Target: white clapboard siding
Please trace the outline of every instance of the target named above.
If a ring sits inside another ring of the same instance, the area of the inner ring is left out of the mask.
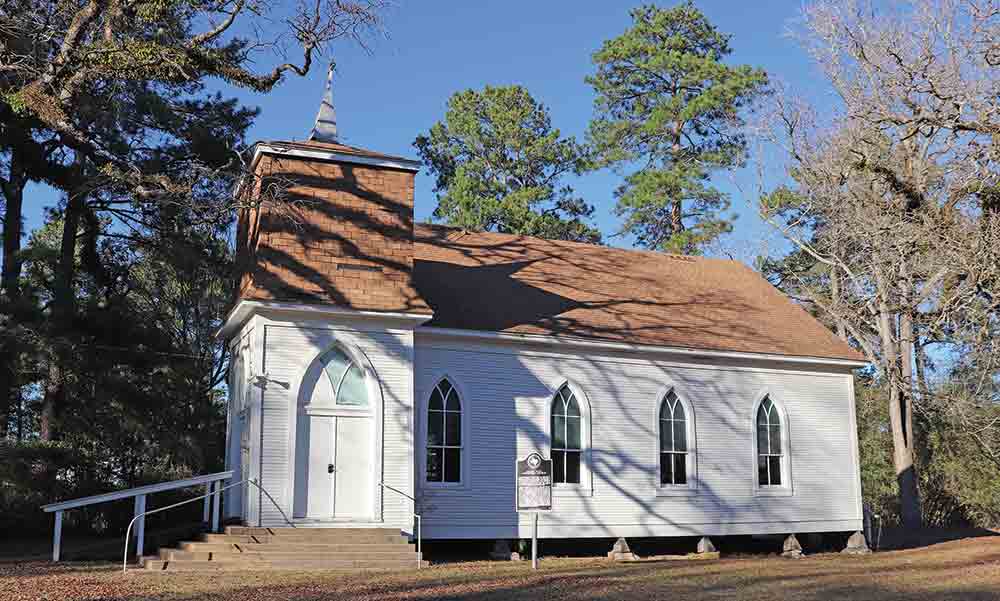
[[[409,495],[413,496],[412,430],[411,426],[413,367],[412,331],[390,330],[384,326],[359,324],[354,326],[328,325],[318,320],[298,323],[263,320],[265,353],[263,369],[269,380],[263,398],[261,481],[290,519],[293,515],[293,459],[294,417],[297,405],[298,388],[306,369],[322,353],[336,343],[344,344],[360,352],[369,360],[378,380],[383,405],[379,424],[384,435],[380,461],[376,456],[376,475],[373,484],[378,482],[379,467],[383,482]],[[382,525],[399,527],[406,531],[412,530],[412,503],[403,497],[374,490]],[[261,525],[278,526],[285,524],[285,518],[269,501],[261,505]]]
[[[577,491],[556,491],[554,510],[539,517],[541,537],[652,536],[838,531],[859,529],[861,520],[851,375],[843,369],[809,372],[765,362],[720,364],[717,360],[666,361],[660,356],[575,350],[539,352],[520,345],[444,339],[417,331],[415,355],[415,391],[418,414],[416,466],[423,463],[424,415],[428,396],[442,375],[446,375],[463,391],[465,483],[447,490],[418,483],[425,536],[433,539],[530,536],[529,515],[518,516],[514,509],[514,461],[536,450],[548,457],[549,404],[557,388],[567,379],[589,399],[592,445],[589,459],[592,485]],[[658,496],[657,413],[661,396],[672,384],[693,408],[696,427],[697,490],[684,496]],[[784,406],[791,449],[791,494],[784,497],[759,495],[754,484],[753,405],[765,392]]]
[[[242,471],[241,440],[244,428],[248,427],[249,405],[248,401],[251,384],[248,380],[251,374],[254,350],[253,345],[253,321],[245,323],[230,342],[230,371],[228,383],[226,458],[225,469],[233,471],[233,479],[226,484],[234,484],[242,480]],[[247,508],[243,508],[243,491],[238,487],[228,489],[223,493],[225,517],[241,517],[248,520]]]

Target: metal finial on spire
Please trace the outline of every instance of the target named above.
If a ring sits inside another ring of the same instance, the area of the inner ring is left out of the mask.
[[[325,89],[317,116],[313,127],[308,139],[320,142],[337,142],[337,127],[336,116],[333,101],[332,85],[333,69],[333,64],[331,64],[328,73]]]

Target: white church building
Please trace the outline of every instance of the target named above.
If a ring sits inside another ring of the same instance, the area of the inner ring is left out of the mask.
[[[252,163],[256,178],[242,193],[263,197],[276,188],[288,193],[281,205],[266,201],[242,211],[238,234],[239,294],[221,332],[232,353],[226,468],[261,485],[236,489],[225,501],[226,515],[252,527],[393,527],[411,535],[419,514],[424,539],[517,539],[531,536],[531,515],[515,509],[515,462],[536,451],[553,462],[552,509],[539,515],[539,538],[656,537],[852,532],[863,528],[852,370],[866,365],[863,357],[748,267],[738,262],[539,239],[413,223],[414,179],[420,163],[336,143],[316,131],[308,142],[258,142]]]

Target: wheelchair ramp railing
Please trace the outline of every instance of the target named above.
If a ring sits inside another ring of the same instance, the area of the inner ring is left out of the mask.
[[[136,487],[129,489],[52,503],[40,507],[43,511],[55,514],[53,541],[52,560],[57,563],[60,559],[60,550],[63,512],[71,509],[130,498],[135,498],[133,522],[136,526],[136,555],[142,557],[145,529],[146,497],[155,493],[203,485],[206,493],[199,498],[204,498],[203,521],[210,524],[213,532],[219,531],[222,481],[231,479],[234,474],[232,470],[166,482]]]

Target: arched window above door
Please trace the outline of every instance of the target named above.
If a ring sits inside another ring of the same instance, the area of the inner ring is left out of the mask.
[[[369,406],[368,391],[363,368],[359,365],[340,348],[335,346],[322,355],[320,361],[328,378],[333,392],[334,405],[347,406],[363,408]]]

